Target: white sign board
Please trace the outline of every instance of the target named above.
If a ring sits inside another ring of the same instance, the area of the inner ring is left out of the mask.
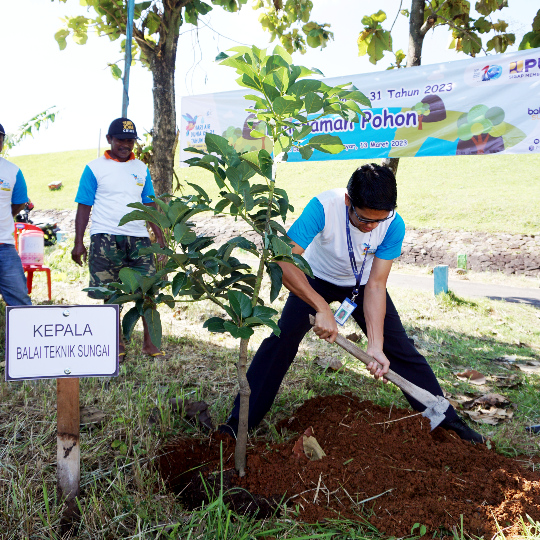
[[[118,305],[93,305],[89,306],[15,306],[6,308],[6,361],[5,376],[6,380],[40,379],[46,378],[118,376],[119,310]]]

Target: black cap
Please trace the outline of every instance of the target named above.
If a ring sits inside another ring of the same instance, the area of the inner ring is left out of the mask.
[[[0,123],[0,135],[5,135],[5,131],[2,125]]]
[[[114,137],[118,139],[138,139],[135,125],[132,121],[127,118],[122,117],[114,120],[109,126],[108,135]]]

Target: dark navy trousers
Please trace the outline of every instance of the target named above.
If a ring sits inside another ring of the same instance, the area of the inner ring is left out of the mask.
[[[256,427],[271,407],[282,381],[297,353],[300,343],[311,327],[309,315],[315,315],[315,310],[294,294],[290,293],[278,324],[281,330],[280,337],[273,334],[264,340],[250,364],[247,375],[251,390],[249,409],[249,429]],[[384,343],[383,350],[390,362],[390,368],[406,379],[436,396],[443,396],[443,392],[431,368],[424,357],[416,349],[412,341],[407,336],[397,312],[390,297],[387,292],[386,313],[384,324]],[[318,278],[307,278],[315,291],[329,303],[336,301],[343,302],[346,297],[350,297],[352,288],[337,286]],[[361,286],[356,302],[358,306],[352,316],[367,336],[366,322],[363,311],[364,286]],[[236,429],[239,413],[239,395],[237,395],[228,423]],[[404,394],[412,408],[422,412],[426,407],[405,393]],[[458,417],[451,405],[446,412],[446,420],[453,420]]]

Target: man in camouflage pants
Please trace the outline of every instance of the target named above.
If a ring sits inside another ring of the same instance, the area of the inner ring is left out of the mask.
[[[146,205],[156,207],[149,197],[155,195],[149,170],[144,163],[136,159],[133,153],[134,142],[137,137],[135,125],[128,118],[118,118],[112,122],[109,128],[107,139],[111,147],[104,155],[89,163],[83,171],[75,201],[78,205],[75,223],[75,244],[72,254],[73,260],[80,265],[88,258],[90,277],[90,287],[98,287],[113,282],[119,282],[119,273],[122,268],[129,267],[148,277],[155,274],[154,255],[139,255],[139,249],[152,245],[144,221],[134,221],[119,227],[121,217],[133,210],[126,205],[133,202],[141,202]],[[167,356],[151,342],[146,320],[142,318],[144,331],[143,353],[152,357]],[[90,249],[88,254],[83,242],[84,233],[88,224],[91,211],[92,217]],[[158,243],[165,248],[165,243],[160,228],[150,223]],[[104,294],[93,291],[88,293],[91,298],[105,298]],[[125,356],[125,346],[121,335],[120,342],[120,357]]]

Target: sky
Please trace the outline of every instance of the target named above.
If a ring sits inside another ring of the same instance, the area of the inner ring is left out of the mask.
[[[119,65],[123,68],[120,40],[112,42],[107,38],[91,34],[86,45],[77,45],[69,36],[67,49],[60,51],[53,34],[62,27],[61,18],[67,15],[85,15],[87,10],[74,0],[62,3],[57,0],[0,0],[0,33],[3,43],[1,65],[2,71],[0,91],[0,123],[9,132],[48,107],[57,106],[61,113],[55,123],[37,133],[33,139],[29,137],[10,152],[12,156],[94,148],[106,146],[105,134],[111,121],[121,115],[122,97],[122,83],[111,76],[108,63],[122,60]],[[188,24],[182,25],[177,54],[176,75],[177,122],[180,123],[181,96],[237,90],[235,70],[215,64],[215,55],[236,45],[256,45],[261,48],[274,48],[258,22],[259,12],[252,10],[250,2],[234,15],[217,6],[199,22],[198,28]],[[382,27],[389,29],[400,9],[410,7],[409,0],[380,0],[375,3],[364,0],[313,0],[312,20],[330,23],[335,39],[324,49],[309,49],[305,56],[295,52],[293,59],[296,64],[318,68],[328,77],[385,70],[395,58],[390,52],[375,66],[370,63],[367,56],[358,57],[357,39],[362,27],[361,18],[380,8],[388,14]],[[153,110],[151,73],[138,63],[131,68],[129,117],[135,122],[139,133],[150,130],[152,126]],[[499,16],[510,24],[508,31],[516,33],[516,45],[508,50],[516,50],[523,34],[529,30],[538,6],[534,0],[510,0],[510,7]],[[450,32],[442,27],[428,33],[424,41],[422,63],[429,64],[463,59],[467,56],[448,49]],[[408,18],[398,14],[392,33],[394,50],[403,49],[406,53],[408,42]]]

